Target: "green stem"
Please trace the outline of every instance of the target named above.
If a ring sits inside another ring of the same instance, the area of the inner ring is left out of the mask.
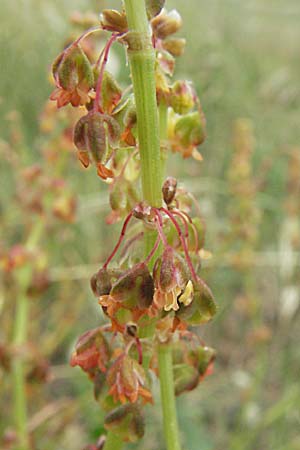
[[[16,275],[18,286],[18,290],[19,294],[16,300],[16,312],[15,317],[13,343],[18,353],[15,358],[12,369],[13,377],[14,401],[14,410],[15,422],[18,439],[18,450],[28,450],[30,447],[27,425],[27,414],[26,387],[24,365],[21,355],[22,347],[27,341],[28,311],[28,302],[27,291],[31,281],[32,275],[32,268],[29,263],[19,269]],[[25,246],[27,250],[33,250],[36,246],[40,238],[44,226],[43,221],[38,220],[32,229]]]
[[[121,449],[123,445],[123,441],[117,436],[111,432],[109,432],[107,436],[104,448],[104,450],[119,450]]]
[[[18,439],[18,450],[27,450],[29,447],[29,440],[27,428],[27,407],[26,402],[24,365],[20,355],[16,355],[13,365],[13,377],[14,399],[14,411],[16,428]],[[26,293],[22,290],[17,298],[14,339],[13,343],[20,351],[20,346],[26,342],[27,330],[28,306]]]
[[[165,439],[167,446],[167,450],[180,450],[180,443],[176,409],[176,405],[174,391],[173,369],[172,354],[172,347],[169,345],[161,344],[158,349],[159,372],[161,392],[161,396],[163,415],[163,420]]]
[[[139,149],[141,158],[141,171],[143,194],[143,199],[152,206],[160,207],[162,203],[162,164],[160,144],[160,138],[165,139],[167,122],[166,116],[167,112],[166,104],[160,107],[160,117],[159,119],[156,97],[155,68],[155,54],[151,40],[145,5],[145,0],[124,0],[129,29],[128,38],[128,57],[130,65],[136,105]],[[173,375],[171,348],[162,345],[159,349],[159,361],[160,381],[164,421],[164,430],[168,450],[180,450],[177,421]],[[152,248],[156,238],[156,233],[149,232],[145,234],[145,250],[147,254]]]
[[[139,149],[141,157],[141,171],[143,194],[143,198],[152,206],[161,206],[162,199],[161,188],[162,181],[161,176],[160,142],[159,135],[159,126],[156,96],[155,73],[155,54],[151,40],[145,6],[145,2],[141,0],[125,0],[125,5],[129,27],[129,35],[128,56],[130,64],[134,92],[136,104],[138,133]]]

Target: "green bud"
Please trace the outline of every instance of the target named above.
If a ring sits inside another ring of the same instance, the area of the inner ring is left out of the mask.
[[[197,356],[197,366],[200,376],[204,376],[209,366],[214,360],[216,356],[216,351],[212,348],[205,346],[201,346],[196,350]]]
[[[140,409],[135,405],[129,404],[125,404],[118,407],[113,410],[106,416],[105,421],[105,428],[111,431],[122,438],[125,442],[135,442],[143,437],[144,433],[144,420]]]
[[[115,107],[119,102],[122,96],[122,91],[116,80],[114,78],[107,70],[104,73],[102,84],[102,104],[103,110],[109,114],[112,112]]]
[[[186,391],[193,390],[198,385],[199,379],[199,374],[196,368],[187,364],[178,364],[173,367],[174,382],[175,390],[175,395],[177,396]]]
[[[113,211],[121,212],[126,210],[127,204],[127,193],[125,188],[124,190],[124,183],[119,183],[117,182],[112,185],[109,196],[110,205]]]
[[[180,144],[182,146],[186,148],[192,146],[197,146],[201,144],[205,139],[205,118],[197,112],[193,112],[180,117],[176,122],[174,132],[175,138]]]
[[[89,60],[84,52],[79,45],[72,45],[69,49],[65,50],[54,62],[52,68],[54,79],[58,81],[60,87],[68,91],[74,90],[78,85],[83,84],[90,89],[94,83],[94,78],[92,68]]]
[[[186,114],[193,108],[195,104],[194,99],[194,93],[190,83],[185,81],[176,81],[171,88],[170,105],[176,113],[181,114],[181,115]]]

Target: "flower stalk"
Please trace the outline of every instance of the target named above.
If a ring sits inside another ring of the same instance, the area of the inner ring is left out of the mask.
[[[155,68],[155,55],[149,32],[149,26],[146,11],[145,2],[140,0],[125,0],[125,5],[129,29],[133,34],[133,45],[127,49],[130,64],[137,111],[137,119],[139,143],[139,148],[141,159],[141,172],[143,192],[143,199],[154,207],[160,207],[162,203],[162,162],[160,138],[166,139],[166,128],[167,106],[163,101],[158,114],[156,95]],[[161,397],[162,401],[164,434],[168,450],[180,450],[180,446],[176,408],[172,363],[172,351],[170,346],[160,345],[158,352]],[[146,252],[153,244],[153,236],[146,232]]]
[[[16,304],[13,343],[18,354],[17,354],[12,366],[13,374],[14,402],[14,412],[18,443],[18,450],[28,450],[30,446],[27,424],[27,413],[26,386],[24,366],[24,362],[21,355],[22,346],[26,344],[27,340],[28,316],[29,312],[27,291],[32,278],[32,268],[30,263],[20,267],[16,275],[18,286],[18,294]],[[29,237],[24,249],[30,252],[34,250],[41,236],[43,228],[43,221],[39,220],[32,229]]]

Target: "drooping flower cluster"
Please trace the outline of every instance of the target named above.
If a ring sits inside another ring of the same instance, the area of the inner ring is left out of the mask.
[[[110,203],[112,211],[107,218],[108,224],[124,218],[120,236],[113,250],[105,262],[91,278],[91,288],[104,314],[109,320],[109,325],[85,332],[78,340],[71,361],[71,366],[78,366],[87,373],[94,384],[95,395],[106,412],[105,427],[131,443],[143,435],[142,404],[152,401],[150,370],[157,373],[156,348],[159,343],[174,345],[174,374],[176,394],[194,388],[210,370],[214,357],[214,351],[200,343],[188,329],[209,322],[216,312],[216,305],[211,290],[199,275],[201,260],[204,256],[205,228],[202,218],[193,215],[193,197],[176,183],[174,178],[168,176],[162,187],[163,206],[155,207],[141,201],[139,181],[140,161],[135,100],[130,86],[123,90],[106,67],[112,45],[116,42],[130,48],[134,37],[128,27],[125,11],[104,10],[100,17],[100,24],[84,33],[58,56],[53,66],[53,72],[56,88],[51,97],[61,107],[69,103],[74,107],[83,106],[86,110],[74,126],[73,139],[80,161],[85,168],[92,164],[96,167],[98,175],[109,184]],[[205,140],[205,120],[199,100],[191,83],[183,80],[172,82],[176,58],[183,53],[186,40],[173,36],[181,29],[182,21],[177,11],[168,12],[163,8],[164,0],[147,1],[147,11],[152,31],[152,41],[156,56],[156,95],[158,105],[165,108],[167,122],[165,139],[161,144],[162,153],[169,151],[180,152],[184,158],[192,156],[198,160],[203,159],[196,148]],[[83,44],[95,32],[101,30],[111,33],[100,55],[84,51]],[[153,248],[144,256],[143,238],[147,231],[153,236]],[[151,329],[150,337],[144,338],[143,329]],[[118,253],[119,262],[113,261]]]

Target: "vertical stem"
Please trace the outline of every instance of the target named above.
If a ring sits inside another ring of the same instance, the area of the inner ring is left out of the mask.
[[[29,447],[29,441],[27,429],[27,411],[25,387],[25,378],[23,362],[19,354],[17,354],[13,363],[13,376],[14,398],[14,408],[15,422],[18,439],[18,450],[27,450]],[[27,297],[23,288],[17,298],[15,323],[14,340],[13,342],[16,347],[20,347],[26,340],[27,332],[27,324],[28,310]]]
[[[159,372],[161,392],[161,396],[163,415],[163,422],[165,439],[167,446],[167,450],[180,450],[180,444],[176,410],[176,406],[174,392],[173,367],[172,360],[172,347],[169,345],[161,344],[158,349]]]
[[[162,199],[161,186],[162,182],[161,175],[159,124],[156,97],[155,74],[155,53],[152,45],[144,1],[140,0],[125,0],[125,5],[129,27],[129,37],[128,56],[130,64],[134,92],[136,104],[139,148],[141,159],[141,171],[143,194],[144,199],[152,206],[160,207]]]
[[[13,345],[15,346],[18,353],[15,358],[12,369],[13,377],[14,401],[14,415],[18,441],[18,450],[28,450],[30,447],[27,423],[27,413],[26,390],[24,367],[23,361],[20,354],[22,345],[26,344],[27,338],[28,312],[28,305],[27,290],[30,284],[32,275],[32,268],[30,264],[21,267],[16,275],[19,294],[16,300],[16,309],[14,327]],[[41,235],[44,225],[42,220],[38,220],[33,227],[25,246],[27,250],[33,250],[36,246]]]
[[[161,191],[162,181],[160,138],[164,139],[166,132],[166,108],[160,107],[160,119],[159,121],[156,97],[155,68],[155,53],[152,45],[144,0],[124,0],[129,28],[128,41],[128,57],[130,64],[132,79],[136,105],[139,148],[141,159],[141,170],[143,194],[143,199],[148,202],[151,206],[158,207],[162,206],[162,195]],[[164,431],[168,450],[180,450],[179,442],[174,388],[172,358],[171,347],[159,346],[158,352],[159,360],[160,381],[164,422]],[[145,250],[147,254],[152,250],[156,237],[156,232],[145,232]]]
[[[121,449],[123,445],[123,441],[117,436],[111,432],[109,432],[107,436],[104,448],[104,450],[121,450]]]

